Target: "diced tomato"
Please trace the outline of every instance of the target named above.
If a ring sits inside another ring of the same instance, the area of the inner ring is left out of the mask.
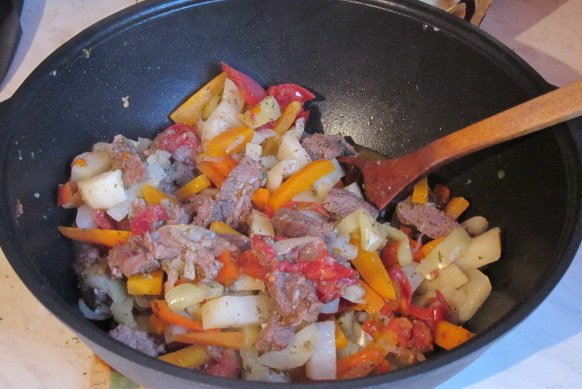
[[[220,359],[214,363],[211,363],[203,370],[207,373],[211,375],[228,378],[238,378],[241,372],[242,364],[237,352],[231,349],[225,349],[222,353]]]
[[[264,280],[266,279],[266,272],[264,268],[260,263],[258,257],[254,254],[253,250],[247,250],[242,253],[237,257],[236,261],[239,267],[241,273],[242,273],[257,279]]]
[[[169,152],[176,160],[183,161],[187,159],[193,160],[200,145],[200,141],[196,135],[196,130],[192,127],[186,124],[178,123],[168,127],[158,134],[153,141],[153,145],[157,148]]]
[[[425,308],[414,304],[409,304],[409,306],[404,309],[402,313],[423,321],[428,325],[432,327],[437,323],[447,318],[450,309],[442,294],[437,289],[436,293],[436,297],[431,300]]]
[[[67,183],[58,185],[57,196],[57,205],[66,208],[74,208],[80,206],[83,202],[79,191],[76,183],[72,181],[68,181]]]
[[[398,249],[399,241],[389,241],[382,249],[380,255],[382,262],[387,269],[393,266],[399,266],[399,262],[397,253]]]
[[[399,265],[392,265],[387,268],[389,274],[392,281],[396,284],[399,294],[399,296],[409,302],[411,301],[412,295],[412,289],[408,277]]]
[[[329,213],[323,208],[322,203],[306,201],[290,201],[282,206],[282,208],[287,208],[295,210],[307,210],[315,212],[329,219]]]
[[[118,227],[118,223],[105,212],[107,211],[101,210],[96,210],[95,214],[94,219],[97,225],[100,229],[111,230],[115,230],[119,229]]]
[[[362,329],[367,333],[370,335],[374,335],[379,328],[379,324],[377,320],[376,320],[372,317],[368,317],[362,324]]]
[[[290,103],[294,101],[298,101],[302,103],[311,100],[315,98],[314,94],[308,90],[296,84],[289,83],[271,86],[267,89],[267,94],[273,96],[277,100],[282,110]]]
[[[425,322],[417,320],[413,320],[412,323],[411,335],[409,341],[409,346],[417,351],[422,353],[430,351],[433,349],[433,336],[431,330]]]
[[[247,75],[239,71],[238,71],[224,63],[222,63],[222,70],[227,73],[227,77],[235,84],[242,94],[245,100],[245,102],[250,108],[256,105],[265,97],[266,93],[265,90],[255,81]]]
[[[402,347],[408,347],[408,341],[410,338],[413,325],[409,319],[404,317],[396,317],[389,320],[385,327],[380,330],[393,332],[396,337],[397,344]]]
[[[145,233],[155,229],[158,222],[168,220],[169,216],[165,207],[160,204],[155,205],[149,205],[135,215],[133,217],[130,221],[131,232],[136,235]]]

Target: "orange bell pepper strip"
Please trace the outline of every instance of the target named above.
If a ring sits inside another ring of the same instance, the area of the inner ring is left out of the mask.
[[[159,359],[172,364],[178,366],[190,369],[194,369],[204,365],[212,359],[210,355],[209,355],[205,346],[193,345],[158,357]]]
[[[214,232],[220,234],[226,234],[241,235],[241,233],[231,227],[227,224],[221,221],[215,221],[210,224],[210,225],[209,229]]]
[[[437,323],[434,332],[434,343],[443,349],[450,350],[465,342],[476,335],[465,328],[443,320]]]
[[[358,248],[358,253],[355,259],[352,260],[352,264],[360,274],[364,281],[377,293],[383,298],[392,300],[396,298],[396,292],[392,281],[379,255],[374,251],[367,251],[362,249],[358,238],[352,238],[350,242]]]
[[[215,162],[211,162],[218,173],[219,173],[226,178],[228,176],[232,169],[233,169],[237,166],[237,162],[236,162],[230,155],[220,161]]]
[[[149,317],[148,326],[148,331],[156,335],[163,335],[168,324],[164,321],[160,319],[157,315],[153,314],[152,313]]]
[[[216,277],[214,280],[223,285],[229,286],[240,277],[240,272],[239,268],[237,264],[233,259],[230,251],[225,251],[218,255],[216,259],[223,264],[223,265]]]
[[[88,229],[72,227],[59,226],[58,230],[61,234],[70,239],[73,240],[102,245],[109,247],[113,247],[117,244],[123,244],[131,235],[130,231],[95,229]]]
[[[215,331],[210,331],[208,332],[201,332],[177,334],[173,336],[172,340],[180,343],[193,344],[205,346],[215,346],[233,349],[240,349],[243,344],[243,331],[225,331],[221,332]]]
[[[357,305],[353,308],[356,310],[363,310],[371,315],[379,313],[385,305],[384,299],[369,286],[364,282],[360,280],[359,282],[360,286],[364,289],[365,293],[364,298],[365,302]]]
[[[254,135],[254,130],[251,128],[243,126],[238,126],[227,130],[217,135],[208,141],[205,148],[205,155],[209,157],[214,157],[221,158],[243,151],[247,143],[251,141]]]
[[[137,274],[129,276],[127,280],[127,288],[128,294],[135,296],[154,295],[160,295],[162,291],[164,272],[161,268],[148,273]]]
[[[414,185],[411,197],[411,203],[424,204],[428,202],[429,192],[428,178],[424,177]]]
[[[227,77],[226,73],[223,72],[214,78],[192,95],[182,104],[170,114],[170,118],[176,123],[184,123],[193,126],[202,118],[205,105],[214,98],[222,93],[225,81]]]
[[[301,110],[301,102],[297,101],[293,101],[288,105],[286,106],[281,115],[277,120],[273,129],[280,137],[292,126]]]
[[[219,172],[212,162],[207,161],[203,161],[197,165],[197,169],[202,173],[213,183],[215,187],[220,188],[226,177]]]
[[[277,210],[292,199],[296,195],[311,188],[311,187],[316,181],[332,172],[335,168],[332,162],[328,160],[317,160],[309,163],[282,183],[278,189],[273,192],[270,201],[273,211]]]
[[[142,192],[145,200],[147,204],[152,205],[156,205],[161,203],[164,199],[168,200],[173,203],[178,203],[178,201],[172,196],[149,184],[144,184]]]
[[[191,319],[174,312],[170,308],[168,304],[165,300],[158,299],[151,301],[151,308],[154,313],[162,320],[169,324],[180,326],[187,329],[191,331],[203,331],[203,327],[201,321]]]
[[[265,188],[258,188],[252,195],[251,200],[254,206],[259,210],[266,213],[269,213],[271,194],[269,190]]]
[[[207,188],[211,185],[210,180],[203,174],[194,178],[190,181],[181,187],[174,193],[177,198],[181,201],[183,201]]]
[[[83,204],[83,200],[79,191],[76,183],[72,181],[69,181],[64,184],[59,184],[57,191],[57,205],[67,209],[73,208],[77,208]]]
[[[421,260],[425,258],[433,249],[445,239],[445,237],[439,237],[428,242],[421,246],[419,250],[418,258]]]
[[[372,343],[357,353],[344,357],[338,358],[337,363],[337,379],[350,379],[364,377],[371,373],[374,369],[380,365],[385,358],[388,352],[382,348]]]
[[[446,205],[444,209],[444,213],[450,216],[455,219],[457,219],[469,206],[469,202],[465,198],[461,197],[452,197]]]

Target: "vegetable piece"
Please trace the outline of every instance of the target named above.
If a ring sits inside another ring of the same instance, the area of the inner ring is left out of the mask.
[[[311,158],[307,152],[300,143],[299,141],[291,131],[287,131],[282,137],[277,154],[277,157],[280,161],[289,160],[295,161],[297,170],[305,166],[311,162]]]
[[[479,268],[490,263],[497,261],[501,256],[501,230],[497,227],[491,229],[484,233],[473,238],[468,246],[460,254],[455,263],[463,269],[472,268]]]
[[[225,178],[229,175],[230,171],[236,167],[237,163],[231,156],[228,156],[223,159],[219,161],[211,162],[218,173],[225,177]]]
[[[424,177],[414,185],[411,197],[411,202],[418,204],[424,204],[428,202],[429,192],[428,178]]]
[[[456,228],[426,256],[424,260],[418,265],[417,270],[424,278],[430,279],[436,277],[436,271],[444,268],[457,259],[460,254],[471,242],[471,238],[463,228]]]
[[[149,184],[143,184],[143,197],[147,204],[152,205],[157,205],[161,203],[165,199],[173,203],[178,203],[178,201],[172,196]]]
[[[306,373],[307,377],[316,380],[336,379],[336,355],[335,332],[335,321],[325,321],[315,323],[317,330],[317,334],[313,354],[306,364]]]
[[[121,170],[108,171],[92,177],[92,178],[78,182],[79,190],[84,201],[90,206],[95,209],[107,209],[121,203],[126,200],[127,196],[124,187]]]
[[[278,119],[281,115],[281,109],[278,103],[274,97],[270,96],[267,96],[256,105],[250,108],[245,114],[245,118],[251,123],[253,128],[257,128],[266,124],[274,121]]]
[[[215,187],[220,188],[222,184],[225,180],[227,176],[225,176],[219,172],[214,163],[207,161],[203,161],[197,164],[197,169],[213,183]]]
[[[154,295],[158,295],[162,293],[162,289],[164,272],[162,269],[158,269],[149,273],[137,274],[128,277],[127,282],[127,286],[128,294],[135,296]]]
[[[379,313],[385,304],[384,299],[369,286],[364,282],[360,281],[359,284],[365,291],[364,298],[363,298],[365,302],[357,305],[353,308],[356,310],[363,310],[369,314],[375,314]]]
[[[159,357],[159,359],[174,365],[190,369],[195,369],[209,362],[212,358],[208,353],[205,346],[193,345],[174,352],[168,353]]]
[[[222,92],[224,88],[224,85],[227,75],[223,72],[214,78],[192,95],[175,110],[171,113],[170,118],[176,123],[184,123],[193,126],[202,118],[205,105],[213,99],[216,99]]]
[[[420,284],[419,288],[419,292],[424,294],[438,289],[440,290],[444,285],[449,285],[457,289],[464,285],[468,280],[468,278],[459,267],[452,263],[445,268],[440,271],[439,272],[437,277],[431,280],[425,280]]]
[[[466,220],[461,224],[467,231],[471,236],[476,236],[480,235],[488,230],[489,224],[487,219],[481,216],[475,216]]]
[[[491,292],[492,288],[489,278],[479,270],[471,268],[466,271],[469,281],[461,287],[453,297],[450,304],[458,319],[461,323],[470,319],[486,300]]]
[[[83,200],[79,191],[76,183],[72,181],[68,181],[67,183],[58,185],[57,194],[57,205],[67,209],[80,207],[83,203]]]
[[[262,155],[262,146],[259,144],[251,143],[247,143],[245,147],[245,156],[246,156],[251,159],[258,162],[260,159]]]
[[[413,258],[411,249],[410,245],[410,241],[409,237],[405,233],[398,229],[385,224],[380,227],[386,231],[388,238],[396,242],[397,242],[396,251],[396,255],[398,262],[398,264],[402,267],[406,266],[411,263]]]
[[[232,258],[230,251],[225,251],[217,256],[217,260],[221,262],[223,265],[216,277],[215,281],[225,286],[229,286],[233,284],[240,276],[240,272],[237,264]]]
[[[334,170],[334,166],[332,162],[327,160],[318,160],[310,163],[286,180],[271,196],[271,208],[275,211],[288,202],[297,194],[306,190],[310,189],[313,184],[322,177],[328,174]]]
[[[240,274],[239,278],[236,279],[230,286],[230,290],[234,292],[238,292],[243,291],[247,292],[250,291],[259,291],[263,292],[267,289],[263,281],[257,278],[252,277],[245,274]]]
[[[267,179],[266,186],[269,191],[273,192],[277,190],[283,182],[283,178],[291,175],[297,172],[298,168],[298,163],[294,160],[291,159],[287,160],[283,160],[276,163],[267,173]]]
[[[269,218],[266,214],[255,209],[253,209],[250,216],[249,235],[260,235],[275,236],[274,228]]]
[[[225,79],[224,88],[220,102],[213,112],[211,113],[205,121],[199,122],[200,130],[200,136],[203,146],[211,139],[227,129],[245,124],[240,119],[242,110],[244,106],[244,99],[242,94],[234,83],[229,79]]]
[[[259,103],[264,97],[266,93],[264,89],[255,81],[247,75],[235,69],[224,63],[222,63],[222,70],[227,73],[229,79],[231,79],[242,93],[245,101],[248,106],[252,107]]]
[[[165,332],[167,325],[167,323],[159,318],[157,315],[153,314],[149,316],[148,328],[150,332],[156,335],[163,335]]]
[[[71,227],[59,226],[58,230],[61,234],[70,239],[89,243],[100,244],[109,247],[124,243],[131,234],[129,231],[128,231],[93,229],[86,229]]]
[[[169,306],[166,300],[152,300],[151,305],[152,311],[161,319],[167,323],[175,325],[182,327],[191,331],[202,331],[203,329],[202,322],[188,318],[172,311]]]
[[[270,204],[271,193],[268,189],[264,188],[258,188],[253,194],[251,198],[253,205],[259,210],[263,212],[269,213],[270,212],[269,208]]]
[[[175,195],[181,202],[209,187],[211,183],[207,176],[202,174],[194,178],[190,181],[177,190],[176,189]]]
[[[206,302],[202,305],[201,310],[202,321],[204,329],[219,328],[242,327],[266,322],[271,314],[273,307],[273,303],[271,299],[264,295],[252,295],[248,296],[224,296],[213,299]]]
[[[194,344],[206,346],[215,346],[233,349],[241,349],[243,342],[243,333],[240,331],[221,331],[223,332],[215,331],[210,331],[208,332],[199,332],[179,334],[173,336],[173,340],[181,343]]]
[[[278,119],[273,129],[279,136],[283,136],[291,127],[296,120],[297,116],[301,109],[301,103],[295,100],[285,107],[281,115]]]
[[[338,358],[337,363],[337,379],[350,379],[364,377],[373,371],[384,359],[387,354],[388,353],[376,344],[371,344],[360,351],[345,357]]]
[[[446,205],[444,209],[444,213],[450,216],[455,219],[457,219],[469,206],[469,202],[465,198],[461,197],[452,197]]]
[[[343,348],[348,345],[349,341],[340,325],[335,321],[334,320],[335,332],[335,340],[336,350],[338,350]]]
[[[289,377],[283,372],[279,373],[263,365],[259,362],[257,350],[253,345],[241,347],[240,352],[243,366],[244,378],[248,381],[255,381],[274,382],[285,383],[290,382]]]
[[[237,126],[221,133],[210,139],[205,146],[205,155],[209,157],[223,158],[229,155],[238,153],[245,149],[246,144],[252,140],[254,133],[253,129],[243,126]]]
[[[290,83],[286,83],[284,84],[276,85],[268,87],[267,93],[272,96],[278,101],[281,106],[281,108],[285,108],[289,105],[293,103],[298,103],[300,108],[304,102],[315,99],[315,95],[308,90],[296,84]]]
[[[267,138],[261,145],[262,147],[262,156],[275,156],[277,153],[281,142],[280,137],[276,136],[275,136]]]
[[[357,239],[352,239],[352,244],[358,247],[358,254],[352,262],[353,265],[368,285],[384,299],[395,299],[396,297],[394,286],[378,254],[374,251],[367,251],[361,248],[360,243]]]
[[[438,322],[434,330],[434,343],[440,347],[449,350],[453,349],[476,335],[465,328],[444,320],[439,322]]]
[[[310,324],[296,333],[287,347],[279,351],[270,351],[263,354],[258,358],[259,362],[265,366],[280,370],[287,370],[304,365],[312,356],[314,351],[317,337],[317,328],[314,324]]]
[[[94,176],[105,172],[109,170],[111,166],[111,160],[108,153],[104,151],[92,151],[83,153],[74,158],[71,164],[71,181],[76,182],[86,180]]]
[[[445,236],[444,236],[429,241],[420,247],[422,248],[419,249],[419,253],[417,257],[421,260],[423,259],[436,247],[445,239]]]
[[[215,221],[210,224],[210,225],[209,229],[214,232],[220,234],[225,234],[242,235],[238,231],[234,229],[227,224],[221,221]]]
[[[243,347],[246,346],[253,346],[258,338],[259,335],[261,330],[261,327],[257,325],[249,325],[251,326],[247,326],[243,327],[242,331],[243,339]]]
[[[164,298],[171,310],[175,312],[184,310],[188,307],[199,303],[213,295],[215,293],[209,285],[200,285],[188,282],[177,285],[166,292]]]

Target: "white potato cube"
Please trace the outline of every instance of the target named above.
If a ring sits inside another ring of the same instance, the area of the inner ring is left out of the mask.
[[[501,230],[497,227],[491,229],[484,233],[475,237],[466,249],[462,251],[458,259],[456,260],[456,264],[463,269],[472,268],[478,268],[498,260],[501,255]]]
[[[433,249],[428,254],[422,262],[418,266],[417,270],[419,274],[428,279],[434,278],[436,276],[435,272],[439,270],[443,269],[456,260],[460,254],[471,242],[471,238],[467,232],[462,228],[456,228],[441,242]]]
[[[490,281],[488,277],[477,269],[468,269],[467,274],[469,281],[459,289],[450,302],[454,312],[461,323],[470,319],[482,305],[488,297],[492,289]]]
[[[75,157],[71,165],[71,181],[78,182],[85,180],[109,170],[111,166],[111,161],[108,153],[104,151],[93,151],[83,153]]]
[[[273,309],[273,303],[271,299],[264,295],[253,295],[249,296],[223,296],[208,301],[201,306],[201,316],[204,329],[242,327],[249,325],[254,325],[266,322],[270,316]]]
[[[124,187],[121,170],[115,170],[102,173],[89,179],[82,181],[78,183],[79,190],[83,199],[86,204],[95,209],[108,209],[117,205],[126,200],[127,196]]]

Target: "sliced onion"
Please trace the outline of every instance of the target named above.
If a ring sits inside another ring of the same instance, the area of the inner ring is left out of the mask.
[[[109,308],[105,309],[99,309],[103,307],[100,306],[94,311],[89,308],[83,299],[79,299],[78,302],[79,308],[83,315],[89,319],[98,321],[105,320],[111,317],[111,312]]]
[[[245,380],[252,381],[259,381],[272,382],[287,383],[291,382],[289,376],[283,372],[279,373],[265,366],[259,362],[258,352],[254,346],[243,346],[240,350],[244,375]]]
[[[301,168],[308,164],[311,160],[310,156],[300,143],[293,133],[294,132],[288,131],[282,137],[280,146],[277,154],[277,158],[281,161],[286,160],[290,160],[295,161],[297,165],[297,169]]]
[[[260,211],[253,209],[250,218],[249,235],[263,235],[274,236],[274,228],[268,216]]]
[[[235,292],[248,291],[260,291],[264,292],[266,287],[263,281],[259,279],[243,274],[241,274],[237,280],[230,286],[230,290]]]
[[[318,237],[307,236],[305,237],[293,238],[281,240],[276,242],[272,244],[273,249],[275,250],[278,255],[288,254],[290,252],[295,248],[311,243],[319,244],[317,243],[323,243],[322,239]]]
[[[113,317],[116,322],[127,325],[133,327],[136,325],[136,322],[132,312],[133,310],[134,301],[133,298],[128,296],[124,300],[120,301],[114,301],[111,305],[111,312]]]
[[[96,211],[88,205],[84,204],[77,208],[76,220],[75,221],[77,227],[80,228],[93,229],[98,227],[95,221],[95,217]]]
[[[346,190],[352,193],[353,193],[360,198],[363,199],[364,197],[360,187],[357,182],[353,182],[353,183],[343,188]]]
[[[209,300],[202,305],[201,310],[202,321],[204,329],[219,328],[229,328],[234,327],[239,328],[244,326],[265,323],[270,316],[273,309],[273,303],[271,299],[264,295],[253,295],[249,296],[224,296]]]
[[[399,263],[401,267],[407,266],[408,264],[412,263],[412,252],[410,248],[410,241],[408,237],[405,233],[398,229],[390,226],[386,223],[379,226],[385,233],[388,238],[392,240],[398,241],[397,256]]]
[[[286,370],[301,366],[305,364],[313,354],[317,339],[317,328],[314,324],[310,324],[295,334],[291,342],[285,349],[278,351],[270,351],[265,353],[258,358],[259,362],[265,366],[280,370]]]
[[[185,283],[178,285],[166,292],[165,299],[170,307],[174,311],[180,311],[190,306],[201,302],[207,298],[208,288],[202,285],[198,285],[191,283]]]
[[[321,199],[313,195],[311,191],[307,190],[309,191],[305,191],[301,192],[293,197],[292,200],[293,201],[321,203]]]
[[[346,287],[343,292],[341,296],[343,298],[353,303],[354,303],[358,304],[363,302],[365,291],[359,284],[354,284],[356,285],[351,285]]]
[[[305,120],[304,118],[300,118],[296,120],[294,126],[288,131],[292,131],[292,132],[297,139],[300,140],[303,135],[305,127]]]
[[[245,147],[246,147],[245,151],[245,155],[251,159],[255,161],[260,161],[260,160],[262,153],[262,146],[259,144],[247,143]]]
[[[340,299],[338,298],[336,299],[329,302],[330,303],[322,304],[320,307],[320,313],[325,314],[333,314],[338,312]]]
[[[306,374],[309,378],[317,380],[330,380],[336,378],[337,366],[335,335],[335,323],[332,321],[316,322],[317,334],[315,348],[311,357],[307,362],[306,367]]]

